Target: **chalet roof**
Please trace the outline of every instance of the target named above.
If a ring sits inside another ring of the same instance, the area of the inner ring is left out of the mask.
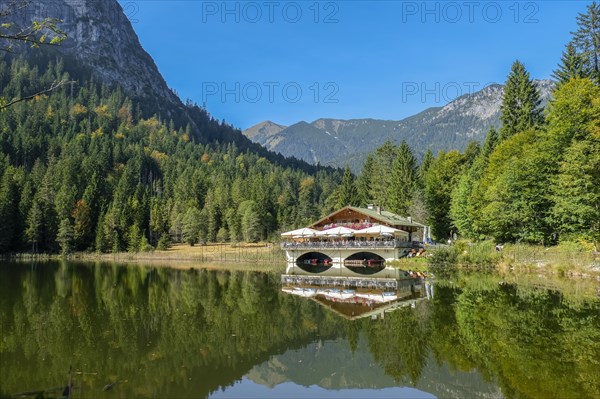
[[[388,211],[382,210],[380,214],[376,209],[361,208],[361,207],[347,206],[332,213],[312,224],[311,227],[314,227],[325,222],[333,216],[343,211],[348,209],[364,215],[373,220],[377,220],[381,223],[387,224],[393,226],[402,226],[425,227],[424,225],[414,221],[409,220],[409,219]]]

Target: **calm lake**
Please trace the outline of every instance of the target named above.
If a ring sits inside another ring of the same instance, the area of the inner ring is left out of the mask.
[[[109,264],[48,262],[32,264],[0,263],[0,397],[22,392],[48,390],[44,397],[60,397],[61,392],[51,390],[65,385],[69,367],[73,366],[74,398],[271,398],[546,398],[600,398],[600,303],[595,282],[544,283],[544,279],[530,278],[514,282],[493,274],[437,276],[429,296],[380,315],[369,315],[352,319],[318,301],[283,292],[279,273],[214,270],[188,270]],[[356,306],[369,307],[368,302]]]

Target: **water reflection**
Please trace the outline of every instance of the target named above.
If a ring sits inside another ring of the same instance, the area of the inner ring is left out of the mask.
[[[394,289],[386,289],[355,287],[340,288],[336,285],[329,286],[325,285],[308,286],[298,285],[284,285],[281,290],[285,293],[312,300],[339,315],[349,320],[354,320],[365,317],[385,319],[385,314],[400,308],[409,306],[414,308],[418,302],[425,299],[421,291],[422,283],[415,280],[398,286]],[[426,299],[430,299],[431,291],[431,282],[424,283],[428,287]]]
[[[404,386],[439,397],[600,398],[600,383],[597,377],[600,357],[600,307],[597,299],[573,294],[565,295],[553,289],[507,282],[496,276],[462,276],[427,287],[413,306],[401,307],[376,320],[366,317],[349,320],[318,302],[282,292],[279,274],[233,271],[175,270],[105,264],[47,263],[32,269],[28,265],[0,264],[0,395],[57,387],[64,383],[69,365],[84,374],[75,374],[75,398],[96,398],[109,394],[101,391],[107,383],[118,382],[109,393],[114,398],[151,397],[172,398],[220,396],[227,397],[252,396],[252,392],[287,392],[291,396],[312,396],[343,389],[347,397],[401,396]]]

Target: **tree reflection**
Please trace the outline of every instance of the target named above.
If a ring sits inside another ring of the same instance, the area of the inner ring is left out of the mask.
[[[399,384],[409,383],[418,385],[429,362],[448,365],[450,369],[462,372],[476,370],[488,380],[499,385],[504,395],[517,398],[578,397],[600,397],[600,383],[596,377],[600,366],[600,316],[598,300],[568,301],[558,292],[512,284],[499,284],[493,277],[457,278],[451,284],[441,281],[435,286],[435,298],[417,304],[415,308],[401,308],[386,314],[384,320],[345,320],[312,301],[280,293],[279,275],[256,272],[190,270],[93,264],[58,263],[41,265],[34,270],[22,265],[3,264],[0,270],[0,320],[2,331],[0,346],[0,395],[63,384],[68,367],[98,375],[77,376],[78,397],[96,397],[106,383],[120,381],[111,394],[116,397],[205,397],[214,391],[231,385],[272,356],[322,340],[346,338],[353,352],[359,350],[359,340],[364,339],[376,363]]]

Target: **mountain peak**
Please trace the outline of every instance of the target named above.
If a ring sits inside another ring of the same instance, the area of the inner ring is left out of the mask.
[[[253,141],[258,143],[264,146],[268,141],[271,137],[276,135],[288,127],[273,122],[269,120],[262,122],[257,124],[249,128],[244,131],[244,135]]]
[[[366,155],[388,140],[398,143],[404,140],[421,156],[430,148],[434,153],[440,150],[464,149],[471,140],[483,141],[487,132],[491,126],[498,128],[500,124],[500,110],[504,89],[503,85],[491,84],[476,92],[463,95],[443,106],[429,108],[417,114],[399,121],[370,119],[341,120],[326,118],[320,118],[311,123],[299,122],[279,131],[272,130],[266,138],[248,130],[242,133],[249,138],[285,156],[296,156],[312,163],[320,162],[342,167],[348,164],[355,173],[360,172]],[[549,99],[555,84],[549,80],[535,80],[544,105]]]
[[[119,84],[129,96],[163,102],[180,103],[179,99],[167,85],[151,56],[143,49],[131,24],[117,0],[54,0],[46,2],[32,2],[17,11],[14,21],[19,25],[28,26],[40,16],[55,16],[62,21],[57,26],[67,34],[67,38],[61,45],[47,49],[74,58],[83,65],[93,70],[95,77],[103,83],[110,85]]]

